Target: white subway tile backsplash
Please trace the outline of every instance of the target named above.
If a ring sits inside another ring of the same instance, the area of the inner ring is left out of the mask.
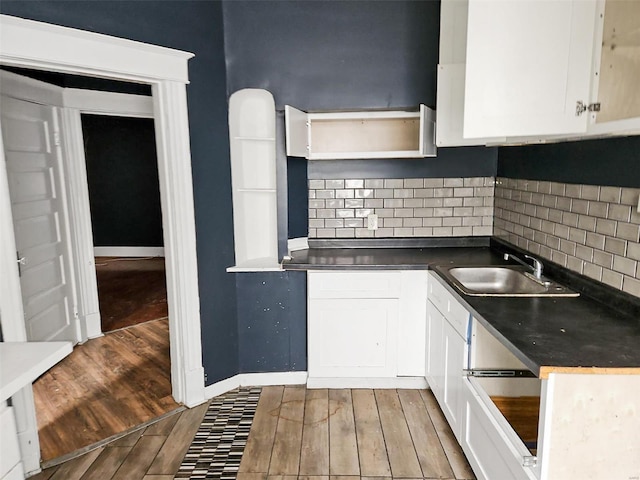
[[[403,200],[403,206],[406,208],[419,208],[423,207],[424,204],[423,199],[407,198]]]
[[[342,219],[328,219],[324,220],[324,227],[331,228],[342,228],[344,225],[344,220]]]
[[[640,243],[634,242],[630,242],[628,243],[627,252],[627,256],[632,259],[640,261]]]
[[[621,195],[621,187],[601,186],[600,189],[600,194],[599,199],[601,202],[614,203],[620,203]]]
[[[442,178],[428,178],[424,179],[424,187],[427,188],[439,188],[444,186],[444,179]]]
[[[353,189],[343,189],[339,190],[336,190],[336,198],[355,198],[355,194]]]
[[[364,182],[364,188],[369,188],[380,189],[384,188],[384,180],[382,179],[365,179]],[[357,188],[359,187],[355,187],[353,188]]]
[[[618,222],[617,227],[618,230],[616,236],[620,238],[634,242],[640,242],[640,225],[622,222]]]
[[[374,190],[372,189],[356,189],[355,192],[355,198],[360,198],[364,199],[369,198],[373,198],[373,194]]]
[[[424,186],[424,179],[420,178],[412,178],[410,179],[404,179],[403,186],[405,188],[412,188],[410,189],[419,188],[423,188]]]
[[[365,205],[365,200],[363,199],[344,199],[344,203],[343,207],[346,208],[363,208]]]
[[[336,194],[335,190],[316,190],[315,194],[315,198],[320,199],[322,199],[335,198]]]
[[[345,180],[344,183],[344,188],[351,189],[361,189],[365,187],[364,182],[365,184],[364,180],[357,180],[351,179],[349,180]]]
[[[551,260],[579,273],[636,296],[640,296],[640,214],[634,212],[640,196],[640,189],[602,186],[569,184],[498,178],[494,198],[495,225],[493,234],[538,255]]]
[[[393,236],[413,237],[418,236],[452,236],[491,235],[493,222],[495,182],[494,177],[471,177],[467,178],[337,179],[309,181],[309,206],[310,212],[309,237],[330,238],[332,234],[336,237],[344,238],[351,233],[354,238],[379,238]],[[380,228],[374,231],[366,230],[364,218],[373,213],[378,216]]]
[[[343,189],[344,187],[344,180],[325,180],[325,188],[328,189]]]
[[[398,188],[402,188],[404,184],[404,180],[402,179],[385,179],[384,182],[384,188],[388,188],[386,189],[393,188],[391,189]]]
[[[445,178],[443,184],[444,182],[444,187],[464,187],[464,182],[463,178]]]

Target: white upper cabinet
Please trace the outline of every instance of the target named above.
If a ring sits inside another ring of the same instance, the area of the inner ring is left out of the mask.
[[[464,119],[464,137],[550,135],[582,132],[586,131],[588,115],[576,115],[577,102],[589,103],[590,92],[596,5],[595,0],[551,1],[527,0],[518,1],[469,0]]]
[[[607,135],[640,134],[640,102],[638,92],[640,70],[640,2],[622,0],[443,0],[441,12],[440,63],[438,67],[437,118],[438,128],[436,144],[440,146],[531,143]]]
[[[303,157],[314,160],[334,159],[383,158],[418,158],[436,155],[435,138],[435,112],[422,104],[419,111],[403,111],[393,110],[307,113],[285,105],[286,135],[287,155]]]

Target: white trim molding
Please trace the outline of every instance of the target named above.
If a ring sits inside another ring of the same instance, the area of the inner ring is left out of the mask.
[[[284,385],[302,385],[306,384],[308,375],[306,371],[292,371],[290,372],[279,372],[251,373],[239,374],[210,385],[205,388],[205,395],[207,399],[213,398],[239,387],[244,386],[261,386]]]
[[[75,29],[0,14],[0,42],[3,62],[14,65],[56,71],[147,83],[151,81],[174,81],[188,84],[188,73],[187,60],[193,57],[191,53],[86,31]]]
[[[194,54],[103,35],[0,14],[0,63],[10,65],[150,84],[152,88],[163,222],[169,308],[172,391],[175,401],[191,407],[203,402],[205,397],[201,334],[190,146],[185,85],[188,81],[188,61]],[[15,245],[4,159],[0,157],[0,264],[3,273],[0,291],[0,307],[5,341],[25,341],[24,326],[20,329],[22,307],[15,255]],[[33,459],[39,451],[38,442],[20,443],[26,473],[38,472],[40,466]],[[16,417],[22,414],[35,417],[33,398],[14,398]],[[91,245],[85,254],[92,257],[92,240],[85,237],[83,245]],[[89,260],[85,260],[85,267],[90,268]]]
[[[153,100],[151,96],[128,94],[81,89],[65,88],[63,92],[63,101],[65,107],[81,110],[83,114],[89,114],[143,118],[154,118],[153,104]]]
[[[164,257],[164,247],[142,247],[112,246],[105,247],[93,247],[94,257]]]

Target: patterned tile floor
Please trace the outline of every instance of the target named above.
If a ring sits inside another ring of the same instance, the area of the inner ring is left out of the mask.
[[[261,388],[241,388],[227,393],[213,399],[174,479],[235,479],[246,444],[260,395]]]

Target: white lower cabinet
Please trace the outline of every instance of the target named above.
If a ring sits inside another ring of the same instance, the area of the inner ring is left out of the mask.
[[[396,370],[398,315],[398,299],[314,299],[312,313],[310,317],[309,332],[310,341],[308,346],[309,366],[309,375],[319,377],[396,377]]]
[[[531,467],[524,466],[532,461],[533,457],[502,414],[481,387],[472,379],[464,378],[462,382],[462,389],[461,396],[465,421],[462,429],[464,433],[461,445],[470,464],[479,480],[533,480],[537,478]]]
[[[456,438],[461,442],[462,424],[462,373],[466,363],[466,334],[469,315],[446,289],[430,274],[428,290],[425,369],[425,376]]]
[[[347,378],[358,379],[391,379],[401,377],[424,378],[426,285],[426,271],[308,271],[308,373],[311,386],[313,379]]]

